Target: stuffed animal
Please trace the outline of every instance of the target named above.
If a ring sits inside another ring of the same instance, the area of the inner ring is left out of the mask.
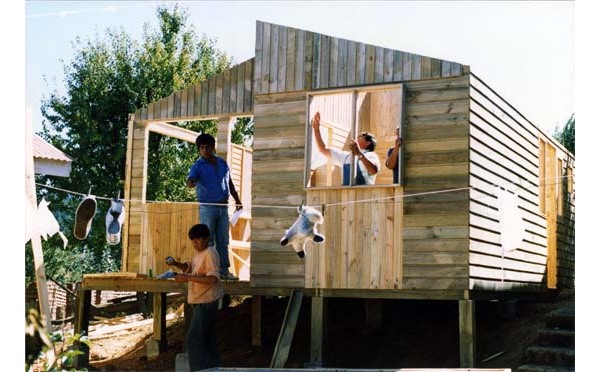
[[[324,220],[321,212],[314,208],[309,206],[305,206],[303,202],[298,208],[299,216],[289,229],[285,233],[285,234],[280,241],[281,246],[291,245],[301,259],[305,257],[305,248],[306,242],[310,239],[317,243],[322,243],[325,239],[325,237],[317,232],[316,224],[322,224]]]

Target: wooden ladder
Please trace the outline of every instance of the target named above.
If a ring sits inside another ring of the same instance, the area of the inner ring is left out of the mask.
[[[275,348],[273,356],[270,364],[270,368],[283,368],[285,363],[287,360],[298,318],[303,298],[303,291],[294,289],[291,293],[281,329],[279,335]]]

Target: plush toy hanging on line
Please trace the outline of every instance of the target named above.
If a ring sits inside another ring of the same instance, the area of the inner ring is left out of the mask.
[[[317,243],[322,243],[325,239],[325,237],[317,232],[316,225],[324,222],[321,212],[314,208],[309,206],[305,206],[303,202],[298,208],[299,216],[289,229],[285,233],[285,234],[280,241],[281,246],[291,245],[301,259],[305,257],[305,248],[306,242],[310,239]]]

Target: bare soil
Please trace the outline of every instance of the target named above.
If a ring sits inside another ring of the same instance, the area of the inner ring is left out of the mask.
[[[458,319],[458,307],[455,301],[383,300],[380,324],[367,325],[365,318],[365,301],[358,299],[326,299],[327,317],[322,368],[387,368],[459,368]],[[574,290],[562,291],[558,296],[534,301],[518,301],[511,312],[496,302],[477,302],[476,316],[477,340],[476,344],[477,368],[511,368],[514,372],[521,363],[525,349],[535,341],[537,330],[544,327],[544,316],[552,310],[575,302]],[[263,298],[262,311],[262,347],[253,347],[251,343],[251,298],[234,298],[231,306],[219,311],[218,339],[223,367],[250,368],[268,368],[279,333],[287,305],[288,297]],[[184,352],[185,322],[182,317],[168,323],[168,349],[153,360],[146,358],[146,341],[151,338],[152,325],[111,334],[106,337],[92,339],[90,358],[92,371],[174,371],[176,354]],[[310,298],[304,298],[286,368],[306,368],[310,353]]]

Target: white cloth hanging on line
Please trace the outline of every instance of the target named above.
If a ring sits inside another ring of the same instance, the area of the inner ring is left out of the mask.
[[[498,198],[498,204],[500,220],[500,239],[503,252],[512,252],[522,246],[522,242],[525,236],[525,226],[519,206],[519,200],[517,191],[511,192],[498,186],[496,189],[496,194]]]

